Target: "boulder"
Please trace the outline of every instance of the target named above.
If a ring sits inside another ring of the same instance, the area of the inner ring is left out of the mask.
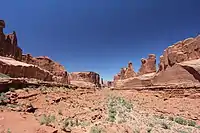
[[[69,83],[70,81],[69,82],[69,77],[68,73],[65,69],[64,66],[63,66],[56,62],[52,60],[48,57],[47,56],[33,57],[29,54],[25,55],[22,55],[22,61],[27,63],[30,64],[36,65],[43,69],[47,70],[48,71],[54,75],[53,78],[54,81],[62,83]]]
[[[142,58],[141,61],[142,65],[141,63],[141,68],[139,70],[138,75],[141,75],[151,73],[156,72],[156,56],[153,54],[149,54],[148,58],[146,59]]]
[[[24,77],[29,78],[33,78],[46,81],[52,81],[53,77],[53,75],[48,71],[41,68],[40,67],[29,64],[22,62],[16,60],[12,58],[4,57],[0,56],[0,73],[2,73],[8,75],[13,78]]]
[[[7,35],[6,36],[3,32],[4,27],[5,29],[5,22],[2,20],[0,20],[0,56],[4,56],[13,58],[17,60],[21,61],[22,57],[22,49],[19,47],[18,46],[16,33],[14,30],[13,33],[11,33]]]
[[[101,87],[100,86],[100,75],[94,72],[73,72],[71,73],[70,74],[70,82],[71,84],[76,83],[73,85],[75,85],[79,82],[81,81],[81,84],[84,84],[85,81],[86,84],[90,84],[90,83],[94,85],[95,86]]]

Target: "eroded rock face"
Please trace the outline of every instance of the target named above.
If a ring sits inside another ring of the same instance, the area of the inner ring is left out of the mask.
[[[64,66],[60,65],[59,63],[55,62],[46,56],[34,57],[33,57],[29,54],[25,55],[22,56],[22,61],[28,63],[28,64],[32,64],[40,67],[43,69],[47,70],[48,71],[54,75],[53,78],[54,81],[62,83],[69,83],[70,81],[69,82],[69,77],[68,73],[65,69]]]
[[[0,56],[3,56],[13,58],[17,60],[21,61],[22,57],[22,49],[18,47],[17,40],[16,32],[14,30],[13,33],[11,33],[7,35],[6,36],[3,32],[4,27],[5,29],[5,22],[2,20],[0,20]]]
[[[190,84],[188,85],[196,84],[200,83],[200,59],[195,60],[185,61],[183,62],[177,63],[171,67],[169,67],[165,70],[164,71],[160,71],[152,80],[154,85],[162,85],[179,84]]]
[[[183,62],[184,61],[188,61],[198,59],[200,58],[200,35],[195,38],[189,38],[183,41],[180,41],[171,46],[170,46],[166,49],[165,49],[163,54],[160,58],[159,72],[160,71],[162,71],[168,68],[169,67],[171,67],[177,63]]]
[[[142,58],[141,61],[142,65],[141,63],[141,68],[139,70],[138,75],[141,75],[151,73],[156,72],[156,56],[153,54],[149,54],[148,58],[146,59]]]
[[[100,85],[100,75],[94,72],[74,72],[70,73],[70,81],[73,85],[73,81],[74,83],[79,81],[84,82],[86,82],[94,84],[94,85],[99,87]]]
[[[39,67],[29,64],[23,62],[17,61],[16,60],[11,58],[5,57],[0,56],[0,73],[2,73],[8,75],[13,78],[23,77],[28,78],[33,78],[46,81],[52,81],[53,77],[53,76],[49,71],[42,69]]]
[[[136,75],[136,73],[134,71],[133,66],[131,62],[130,63],[129,61],[128,66],[127,68],[121,68],[121,70],[118,74],[114,76],[114,81],[121,80],[133,77],[137,76]]]

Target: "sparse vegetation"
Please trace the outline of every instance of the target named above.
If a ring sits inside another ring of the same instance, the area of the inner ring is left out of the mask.
[[[170,127],[167,123],[163,122],[162,121],[161,125],[163,129],[170,129]]]
[[[170,116],[169,117],[168,119],[171,121],[174,121],[174,118]]]
[[[11,131],[8,127],[7,132],[7,133],[11,133]]]
[[[2,73],[0,73],[0,78],[9,78],[11,77]]]
[[[103,133],[102,129],[101,128],[97,126],[92,126],[94,127],[91,127],[90,133]]]
[[[15,90],[15,88],[9,88],[9,91],[14,92]]]
[[[152,129],[150,128],[148,128],[147,131],[147,133],[151,133]]]
[[[59,108],[58,113],[59,115],[63,115],[61,108],[60,110]]]
[[[188,126],[192,126],[195,127],[196,126],[196,122],[191,120],[188,120]]]
[[[132,104],[129,102],[128,102],[121,97],[110,97],[109,101],[108,102],[108,120],[111,122],[115,122],[118,116],[118,119],[119,117],[118,123],[122,123],[127,121],[126,118],[127,120],[127,115],[130,111],[131,113],[132,108]]]
[[[175,122],[182,125],[187,125],[187,121],[184,119],[180,117],[176,117],[178,118],[175,118]]]
[[[6,105],[6,102],[8,98],[7,97],[5,93],[0,93],[0,105]]]
[[[51,115],[46,116],[45,114],[43,115],[42,116],[40,120],[40,124],[43,125],[49,125],[51,123],[55,122],[56,119],[54,115],[51,116]]]

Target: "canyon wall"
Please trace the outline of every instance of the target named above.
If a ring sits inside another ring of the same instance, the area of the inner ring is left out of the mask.
[[[100,87],[101,83],[100,85],[100,75],[98,73],[92,72],[74,72],[70,73],[70,83],[75,85],[82,86],[95,86]]]
[[[69,79],[69,75],[68,73],[62,65],[52,60],[48,57],[47,56],[33,57],[29,54],[25,55],[22,55],[22,61],[28,63],[28,64],[32,64],[38,66],[43,69],[44,69],[48,71],[54,75],[53,78],[54,81],[62,83],[70,83]]]

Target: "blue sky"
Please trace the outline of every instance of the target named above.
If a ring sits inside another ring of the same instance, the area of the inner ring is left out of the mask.
[[[150,53],[154,53],[159,57],[165,48],[180,40],[190,37],[194,37],[198,35],[200,31],[200,0],[7,0],[1,1],[0,15],[0,19],[5,19],[7,27],[4,31],[8,33],[16,30],[19,42],[19,46],[23,49],[24,53],[30,53],[34,56],[46,55],[65,66],[68,71],[96,71],[105,79],[111,80],[116,73],[119,72],[120,68],[126,66],[129,61],[133,61],[134,68],[137,72],[141,64],[140,59],[147,56]]]

